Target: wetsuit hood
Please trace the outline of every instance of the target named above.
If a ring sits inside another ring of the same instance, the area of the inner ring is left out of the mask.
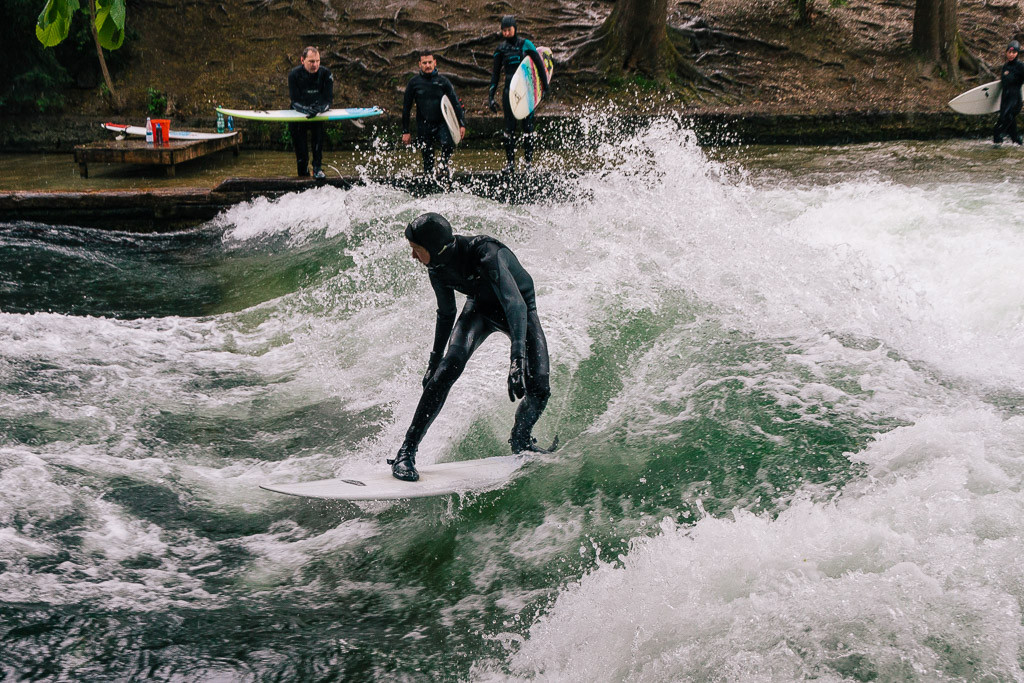
[[[1012,40],[1007,47],[1007,50],[1012,49],[1016,50],[1016,51],[1020,52],[1021,47],[1020,43],[1016,40]]]
[[[405,235],[408,240],[425,248],[430,254],[432,260],[434,260],[454,244],[454,237],[451,225],[444,217],[436,213],[428,212],[419,216],[409,223],[405,230]]]
[[[514,15],[506,15],[502,17],[500,27],[502,31],[507,28],[512,28],[516,29],[512,37],[505,39],[509,42],[514,42],[518,36],[518,32],[516,19]]]

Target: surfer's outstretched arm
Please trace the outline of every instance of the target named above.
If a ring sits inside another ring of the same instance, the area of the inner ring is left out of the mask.
[[[422,381],[425,386],[436,370],[443,356],[455,323],[457,311],[455,295],[453,289],[438,281],[436,277],[431,275],[430,279],[438,305],[436,315],[434,341],[429,359],[427,371]]]

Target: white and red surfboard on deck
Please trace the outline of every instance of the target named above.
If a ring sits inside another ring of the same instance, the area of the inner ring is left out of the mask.
[[[235,136],[237,132],[215,133],[176,130],[172,128],[169,134],[169,139],[184,140],[204,140],[217,139]],[[104,129],[120,133],[127,135],[144,137],[146,133],[145,128],[140,126],[133,126],[108,122],[101,124]]]

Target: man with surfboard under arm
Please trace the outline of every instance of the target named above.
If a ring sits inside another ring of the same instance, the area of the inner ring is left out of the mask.
[[[423,392],[404,441],[395,458],[388,460],[394,477],[406,481],[418,481],[415,458],[419,443],[440,411],[453,385],[463,371],[470,357],[491,333],[500,331],[512,339],[507,387],[510,400],[521,399],[509,441],[513,452],[549,452],[536,446],[531,430],[543,412],[550,395],[548,354],[545,336],[537,313],[533,280],[510,249],[492,237],[454,235],[450,223],[438,213],[425,213],[410,222],[405,230],[414,259],[426,266],[438,305],[433,345],[423,382]],[[456,290],[468,298],[456,321]]]
[[[517,24],[514,15],[505,15],[501,21],[501,34],[504,39],[494,52],[488,105],[492,112],[498,112],[498,106],[495,98],[502,69],[505,73],[505,83],[503,93],[502,108],[504,119],[504,129],[503,142],[506,158],[505,172],[513,172],[515,168],[515,142],[516,120],[510,102],[510,89],[512,78],[523,59],[528,55],[533,60],[541,81],[542,93],[546,93],[548,88],[546,69],[543,63],[543,59],[532,42],[517,35]],[[535,123],[533,112],[522,120],[524,160],[525,165],[528,169],[532,165],[533,151],[533,134]]]
[[[418,73],[408,82],[404,95],[402,118],[402,142],[406,145],[411,144],[410,119],[412,104],[416,105],[417,146],[421,148],[424,174],[431,175],[434,169],[434,147],[439,145],[441,152],[440,169],[447,174],[455,142],[442,113],[442,99],[446,96],[454,109],[459,123],[460,139],[465,133],[465,115],[451,82],[436,71],[436,58],[431,51],[422,50],[418,54]]]
[[[320,65],[320,54],[316,47],[308,46],[303,50],[301,64],[290,71],[288,79],[291,108],[311,118],[330,109],[333,101],[333,76],[327,68]],[[309,176],[308,161],[307,137],[311,138],[313,173],[316,178],[321,179],[326,178],[322,168],[322,158],[324,134],[324,122],[320,121],[289,122],[289,129],[296,155],[298,174],[301,177]]]
[[[1022,93],[1021,89],[1024,84],[1024,63],[1018,60],[1020,49],[1020,44],[1016,39],[1009,43],[1005,53],[1007,61],[1001,69],[1001,95],[999,116],[994,131],[994,143],[1001,144],[1004,133],[1016,144],[1021,145],[1024,141],[1018,131],[1016,119],[1022,108]]]

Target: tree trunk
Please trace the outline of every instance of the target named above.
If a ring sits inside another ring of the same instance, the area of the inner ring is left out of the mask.
[[[928,64],[937,65],[945,71],[947,77],[953,80],[959,80],[959,45],[957,23],[957,0],[916,0],[911,48],[915,53]]]
[[[611,24],[611,29],[620,48],[622,70],[630,72],[641,72],[651,76],[656,76],[662,67],[661,61],[661,48],[667,41],[667,0],[619,0],[608,20]]]
[[[97,51],[99,61],[103,77],[112,99],[116,111],[119,111],[121,107],[121,102],[119,97],[114,88],[108,68],[105,61],[96,26],[96,9],[95,0],[89,0],[89,22],[91,31]]]
[[[679,76],[690,81],[703,78],[690,61],[679,52],[677,45],[684,48],[688,47],[688,41],[685,37],[674,35],[670,36],[667,24],[667,0],[617,0],[611,14],[595,32],[594,37],[572,56],[578,62],[590,59],[605,73],[612,76],[636,74],[660,81],[669,76]]]
[[[796,0],[796,8],[797,20],[796,22],[798,26],[810,26],[811,22],[811,5],[814,0]]]

